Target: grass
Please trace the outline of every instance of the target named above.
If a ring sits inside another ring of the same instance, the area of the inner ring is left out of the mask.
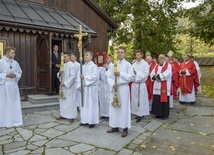
[[[208,96],[212,98],[214,98],[214,86],[212,85],[201,85],[202,89],[202,93],[207,95]]]

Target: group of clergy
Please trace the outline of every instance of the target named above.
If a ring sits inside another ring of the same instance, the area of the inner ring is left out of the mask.
[[[80,65],[76,60],[76,55],[72,53],[64,53],[64,71],[60,71],[57,76],[60,80],[60,87],[64,95],[59,99],[60,105],[60,116],[56,119],[67,119],[72,123],[78,116],[77,107],[80,107],[80,125],[92,128],[99,123],[99,117],[105,118],[109,118],[109,124],[110,128],[107,133],[119,132],[122,127],[121,137],[126,137],[128,134],[128,129],[131,128],[131,114],[135,115],[136,122],[140,122],[142,117],[152,114],[161,119],[168,119],[170,108],[173,108],[173,100],[179,92],[179,100],[181,104],[195,102],[195,95],[199,86],[197,70],[195,63],[191,61],[189,55],[184,55],[182,64],[175,60],[173,51],[170,51],[167,56],[160,54],[156,63],[152,58],[151,53],[147,52],[144,58],[142,50],[137,50],[135,54],[137,60],[132,64],[125,59],[126,51],[125,47],[121,46],[117,49],[117,68],[116,72],[112,61],[113,59],[111,55],[106,55],[106,64],[102,67],[98,67],[92,60],[93,56],[93,52],[87,50],[84,54],[84,65],[80,71]],[[15,48],[8,48],[5,55],[0,61],[0,96],[1,100],[0,109],[0,118],[5,118],[0,120],[0,127],[7,127],[21,125],[22,121],[19,92],[17,84],[22,72],[17,62],[13,59],[15,55]],[[115,100],[115,91],[118,105],[112,105]]]

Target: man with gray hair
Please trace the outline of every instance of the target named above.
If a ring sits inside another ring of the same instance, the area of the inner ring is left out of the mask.
[[[160,54],[158,58],[158,60],[159,64],[155,66],[155,67],[151,73],[150,76],[152,81],[154,81],[153,92],[153,99],[152,110],[152,114],[156,115],[157,118],[163,119],[167,119],[169,115],[169,100],[171,85],[171,74],[172,76],[171,66],[167,61],[166,63],[166,59],[165,55],[161,54]]]

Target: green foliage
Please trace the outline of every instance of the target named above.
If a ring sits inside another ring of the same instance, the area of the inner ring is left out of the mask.
[[[189,29],[191,36],[195,36],[195,37],[200,39],[209,45],[213,45],[214,43],[214,22],[214,1],[212,0],[204,0],[204,4],[202,4],[194,8],[188,10],[184,13],[185,17],[187,17],[191,20],[192,24],[192,25]]]
[[[176,49],[177,47],[177,52],[181,53],[182,54],[186,53],[192,55],[199,57],[212,56],[214,56],[214,46],[210,46],[206,44],[202,41],[198,39],[192,35],[192,31],[190,29],[192,25],[191,21],[187,18],[180,18],[178,21],[177,32],[179,32],[176,36],[175,40],[179,40],[175,45]]]
[[[212,98],[214,98],[214,89],[213,85],[202,85],[202,90],[203,94],[205,94]]]
[[[114,21],[118,23],[119,28],[113,32],[109,33],[109,37],[112,44],[108,51],[114,51],[119,45],[123,45],[127,46],[127,57],[131,59],[134,58],[134,51],[138,49],[151,52],[156,56],[161,53],[167,54],[169,50],[178,51],[176,55],[180,57],[182,53],[188,53],[192,55],[199,56],[203,56],[208,55],[212,56],[214,47],[212,46],[214,42],[213,38],[214,34],[214,14],[213,10],[214,6],[214,0],[204,0],[204,6],[203,4],[191,9],[185,10],[180,7],[181,2],[187,2],[187,0],[150,0],[152,1],[144,0],[95,0],[95,2],[103,8],[110,16]],[[193,2],[198,0],[188,0],[189,2]],[[210,45],[211,47],[206,46],[203,42]],[[183,16],[189,18],[179,18]]]
[[[112,46],[117,46],[121,44],[129,45],[133,52],[137,49],[142,49],[145,51],[150,51],[157,54],[162,53],[166,53],[170,50],[174,50],[175,49],[173,40],[176,33],[177,17],[180,15],[178,11],[174,10],[178,10],[180,2],[185,0],[165,0],[161,2],[157,0],[150,1],[146,0],[95,0],[95,2],[99,5],[118,23],[119,27],[117,30],[110,34],[109,36],[113,43]]]

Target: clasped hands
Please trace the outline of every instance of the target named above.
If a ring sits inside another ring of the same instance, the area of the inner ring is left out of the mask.
[[[186,73],[186,69],[183,69],[179,71],[182,73]]]
[[[155,74],[152,78],[152,80],[156,81],[155,80],[158,82],[161,82],[160,75],[159,74]]]
[[[17,76],[13,73],[8,73],[6,77],[11,78],[15,78]]]

